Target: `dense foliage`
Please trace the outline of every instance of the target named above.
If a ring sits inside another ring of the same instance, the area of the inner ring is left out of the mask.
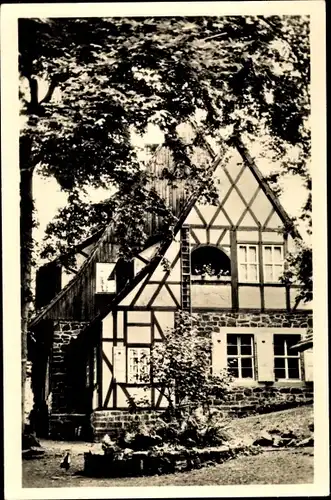
[[[71,246],[86,234],[113,218],[120,204],[116,202],[89,210],[82,198],[87,186],[103,187],[112,186],[124,193],[132,227],[141,226],[141,205],[146,213],[162,209],[146,187],[146,172],[139,163],[131,138],[132,132],[143,133],[149,123],[156,124],[164,134],[165,142],[173,152],[178,169],[185,178],[196,174],[189,152],[177,134],[177,124],[194,119],[199,111],[201,129],[219,139],[221,129],[229,137],[234,134],[253,139],[267,137],[274,155],[284,162],[284,169],[292,169],[309,180],[308,163],[310,153],[309,108],[309,26],[307,17],[294,17],[228,16],[230,17],[162,18],[55,19],[47,20],[25,19],[20,20],[20,71],[23,83],[28,84],[28,92],[22,93],[22,113],[27,117],[21,136],[33,139],[31,161],[43,174],[54,176],[63,190],[69,193],[68,204],[46,231],[50,237],[43,255],[50,256]],[[136,231],[129,231],[124,246],[130,256],[137,244]],[[42,100],[38,86],[43,81],[48,83]],[[140,229],[139,245],[143,245],[147,235]],[[289,163],[289,153],[295,148],[297,157]]]
[[[227,371],[217,374],[212,373],[211,364],[211,340],[209,332],[204,332],[199,326],[199,322],[194,316],[184,311],[177,311],[175,326],[168,329],[164,341],[153,344],[150,355],[144,364],[146,368],[145,373],[141,375],[141,381],[148,392],[151,387],[159,388],[167,402],[167,413],[171,416],[175,416],[178,420],[185,419],[199,407],[208,413],[215,399],[223,400],[227,392],[231,378]],[[136,411],[140,406],[149,406],[147,395],[139,400],[128,400],[132,411]]]
[[[141,381],[148,392],[154,387],[162,391],[168,405],[156,421],[147,425],[139,420],[131,422],[117,443],[120,447],[139,450],[161,445],[181,445],[187,447],[197,446],[202,447],[215,445],[224,443],[227,439],[226,427],[227,420],[221,418],[219,412],[213,408],[213,403],[216,398],[220,401],[224,399],[228,389],[231,378],[226,369],[220,374],[213,374],[211,368],[211,340],[210,335],[199,328],[198,320],[186,312],[181,311],[176,313],[176,322],[174,328],[168,329],[164,341],[156,343],[152,346],[151,353],[148,360],[147,369]],[[130,398],[128,402],[132,412],[136,412],[149,405],[147,397],[139,399]]]
[[[152,422],[147,424],[140,420],[130,422],[116,440],[117,449],[130,449],[136,451],[145,450],[158,447],[164,450],[168,447],[175,447],[182,446],[186,448],[198,447],[202,448],[212,446],[221,445],[228,441],[229,435],[227,430],[230,419],[221,418],[220,413],[216,410],[212,412],[204,412],[200,409],[186,415],[186,418],[180,418],[163,413]],[[115,451],[113,447],[115,443],[109,442],[107,438],[103,444],[103,448],[106,453],[111,450]]]
[[[164,395],[168,403],[170,411],[181,412],[200,406],[208,408],[214,399],[223,399],[229,384],[230,379],[226,371],[219,375],[211,374],[211,343],[210,334],[202,331],[196,318],[183,311],[177,313],[174,329],[169,329],[163,342],[154,344],[152,348],[150,361],[152,370],[152,382],[158,384],[163,388]]]

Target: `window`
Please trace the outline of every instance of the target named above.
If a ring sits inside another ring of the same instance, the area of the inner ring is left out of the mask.
[[[230,372],[235,378],[254,378],[254,342],[253,335],[247,334],[239,335],[231,334],[227,334],[227,365]]]
[[[258,249],[257,245],[239,245],[238,252],[239,274],[239,280],[246,282],[258,282]]]
[[[128,383],[146,383],[149,371],[149,360],[150,348],[128,348]]]
[[[300,339],[300,335],[290,335],[274,334],[274,366],[275,380],[284,380],[301,379],[300,358],[300,353],[294,353],[290,349],[290,347],[296,344]]]
[[[268,245],[264,245],[263,248],[264,275],[264,280],[267,282],[277,282],[283,273],[284,267],[283,248],[282,246]]]
[[[115,263],[96,263],[96,293],[116,293],[116,284],[114,275]]]
[[[231,263],[229,257],[221,250],[218,247],[210,245],[202,245],[193,250],[191,254],[191,269],[192,275],[197,277],[199,276],[205,279],[210,279],[230,278],[231,272]]]

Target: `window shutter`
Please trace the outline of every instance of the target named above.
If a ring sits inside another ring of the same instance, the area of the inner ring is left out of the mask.
[[[269,382],[274,381],[274,367],[273,344],[273,334],[269,332],[265,332],[261,331],[255,335],[256,347],[256,353],[258,373],[258,382]]]
[[[114,346],[113,351],[113,361],[114,377],[116,382],[121,383],[125,383],[126,381],[126,348],[122,346]]]
[[[227,341],[226,333],[222,332],[213,332],[212,337],[212,371],[214,375],[220,375],[221,371],[227,368],[227,348],[226,339]]]
[[[304,358],[304,365],[305,381],[307,382],[311,382],[314,380],[313,371],[313,349],[308,349],[303,352]]]

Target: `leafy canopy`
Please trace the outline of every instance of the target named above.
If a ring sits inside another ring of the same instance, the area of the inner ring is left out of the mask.
[[[93,18],[85,19],[20,19],[19,24],[19,60],[23,125],[20,138],[32,140],[32,149],[27,168],[37,168],[43,175],[55,177],[63,190],[68,193],[68,204],[48,227],[44,256],[51,257],[73,245],[112,219],[120,235],[124,254],[129,258],[144,244],[148,236],[143,221],[145,213],[161,213],[171,229],[174,223],[171,212],[149,187],[149,173],[138,160],[137,151],[132,142],[132,133],[144,134],[149,123],[159,127],[184,179],[193,179],[197,169],[191,160],[192,144],[185,145],[178,134],[178,125],[199,118],[199,128],[219,142],[221,130],[229,137],[239,135],[249,140],[266,137],[276,159],[283,162],[283,171],[290,170],[300,175],[309,189],[310,130],[309,125],[310,102],[309,19],[302,16],[230,16],[224,17]],[[84,201],[84,192],[90,186],[116,189],[118,194],[105,203],[92,206]],[[202,182],[208,183],[207,190],[213,188],[202,175]],[[308,203],[304,210],[308,218],[310,207]],[[296,157],[288,158],[295,148]]]

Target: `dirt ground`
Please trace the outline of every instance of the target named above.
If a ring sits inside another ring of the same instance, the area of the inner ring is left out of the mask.
[[[229,429],[234,439],[241,436],[246,442],[251,442],[258,437],[264,431],[277,430],[280,432],[285,432],[292,431],[299,438],[307,437],[310,433],[308,427],[309,424],[314,422],[314,413],[313,406],[309,405],[282,411],[270,413],[269,414],[257,415],[239,419],[233,419],[229,424]]]
[[[230,461],[212,466],[205,467],[199,470],[159,476],[132,478],[123,478],[105,479],[85,477],[82,473],[84,465],[84,454],[92,445],[91,443],[73,442],[61,442],[48,440],[40,442],[47,451],[42,458],[23,461],[23,488],[64,487],[97,487],[120,486],[134,487],[143,486],[183,486],[206,485],[238,485],[261,484],[307,484],[313,482],[313,447],[299,449],[274,449],[255,456],[242,456]],[[239,436],[245,436],[245,440],[251,440],[257,438],[263,430],[278,429],[282,431],[291,430],[300,436],[304,436],[309,423],[313,421],[313,412],[312,407],[304,407],[265,415],[255,416],[233,421],[230,425],[230,430],[235,440]],[[70,450],[72,458],[71,466],[68,472],[60,468],[60,462],[65,452]]]

